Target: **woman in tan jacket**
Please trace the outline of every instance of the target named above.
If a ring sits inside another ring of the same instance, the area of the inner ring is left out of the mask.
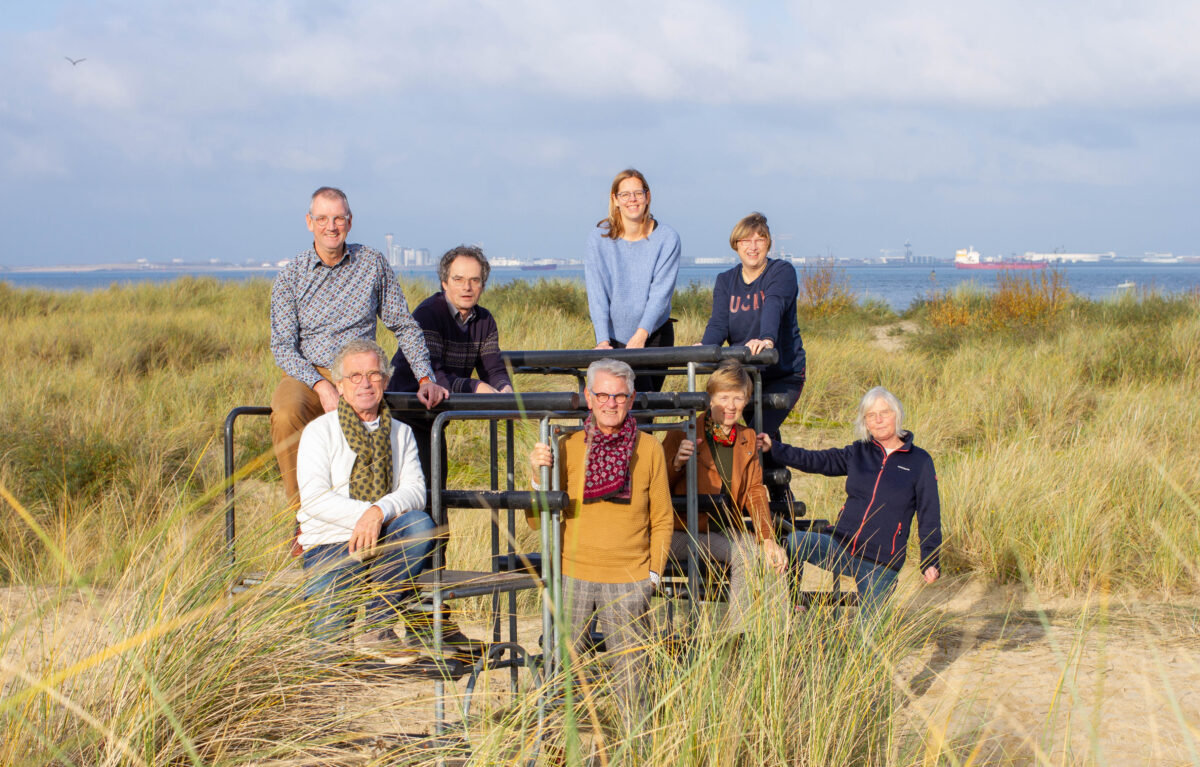
[[[697,418],[698,444],[686,439],[682,432],[671,432],[664,438],[664,452],[668,460],[668,480],[675,495],[686,495],[686,466],[691,454],[697,454],[697,492],[701,494],[723,494],[727,500],[721,511],[711,516],[700,513],[698,543],[703,556],[728,564],[730,569],[730,606],[727,620],[730,627],[740,630],[752,601],[747,574],[759,555],[774,573],[782,574],[786,570],[787,556],[785,550],[776,542],[760,460],[756,451],[755,431],[738,423],[752,391],[751,378],[736,360],[725,360],[710,376],[707,386],[710,402],[709,410]],[[689,539],[685,521],[677,516],[669,554],[678,562],[687,557]],[[750,535],[743,521],[744,514],[751,518],[754,532]]]

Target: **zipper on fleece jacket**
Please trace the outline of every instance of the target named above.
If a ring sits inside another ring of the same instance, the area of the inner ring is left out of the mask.
[[[857,540],[871,511],[878,487],[886,462],[890,456],[881,444],[879,448],[883,451],[884,455],[879,472],[877,474],[871,497],[865,510],[863,518],[851,541],[851,554],[856,554],[856,548]]]
[[[901,531],[902,527],[902,523],[898,523],[896,530],[893,536],[891,547],[891,555],[895,555],[895,545],[897,537]]]

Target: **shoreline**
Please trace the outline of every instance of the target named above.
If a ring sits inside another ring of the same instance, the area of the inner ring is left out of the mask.
[[[0,266],[0,274],[45,274],[68,273],[124,272],[166,273],[253,272],[277,272],[281,267],[277,265],[186,264],[100,263],[95,264],[23,266]],[[1200,267],[1200,259],[1166,263],[1149,262],[1139,259],[1129,259],[1094,263],[1050,263],[1044,268],[1052,270],[1103,269],[1126,267],[1185,268]],[[836,262],[792,263],[799,268],[832,267],[836,269],[884,269],[909,270],[956,269],[953,261],[924,264],[880,264],[855,261]],[[568,263],[553,269],[527,269],[521,266],[493,265],[493,271],[528,271],[531,275],[553,277],[556,272],[582,271],[582,264]],[[725,270],[736,265],[734,261],[720,264],[680,264],[681,268],[703,270]],[[437,265],[407,266],[392,266],[397,271],[437,272]]]

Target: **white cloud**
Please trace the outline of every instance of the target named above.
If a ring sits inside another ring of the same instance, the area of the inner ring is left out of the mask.
[[[247,4],[227,2],[190,8],[152,5],[109,19],[81,4],[65,28],[13,40],[21,57],[46,56],[57,65],[36,79],[80,106],[104,112],[167,107],[185,114],[225,114],[259,110],[297,99],[312,99],[316,109],[403,103],[406,93],[445,89],[501,89],[526,96],[645,103],[931,106],[1025,109],[1050,106],[1141,107],[1197,102],[1200,88],[1200,4],[1157,3],[917,2],[792,3],[784,9],[700,0],[648,4],[628,1],[591,5],[525,0],[467,3],[348,3],[334,8],[296,3]],[[89,60],[74,68],[46,50],[87,54]]]
[[[1019,203],[1028,187],[1072,184],[1095,188],[1194,186],[1197,170],[1195,127],[1200,98],[1200,4],[1167,3],[898,0],[734,4],[733,0],[610,0],[602,5],[523,0],[442,3],[353,0],[334,6],[288,0],[248,3],[223,0],[189,5],[133,0],[96,4],[73,0],[54,25],[34,31],[0,28],[0,65],[8,76],[0,110],[0,154],[7,177],[93,189],[118,199],[122,183],[189,209],[185,196],[210,194],[215,177],[231,189],[284,189],[335,180],[349,187],[378,190],[381,209],[402,211],[414,227],[443,216],[507,221],[525,212],[519,190],[554,189],[545,204],[557,217],[592,221],[603,212],[574,210],[567,194],[598,181],[601,191],[615,169],[631,162],[652,173],[665,206],[670,183],[688,186],[702,202],[706,185],[759,184],[742,194],[776,210],[798,195],[837,186],[867,200],[878,187],[950,188],[958,201],[1003,193]],[[88,57],[75,68],[61,56]]]

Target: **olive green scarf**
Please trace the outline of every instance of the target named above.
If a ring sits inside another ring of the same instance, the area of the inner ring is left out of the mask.
[[[379,429],[369,432],[355,411],[343,398],[338,405],[338,417],[342,432],[350,448],[357,454],[351,471],[349,493],[352,499],[374,502],[391,492],[393,487],[393,458],[390,437],[390,416],[386,404],[380,403]]]

